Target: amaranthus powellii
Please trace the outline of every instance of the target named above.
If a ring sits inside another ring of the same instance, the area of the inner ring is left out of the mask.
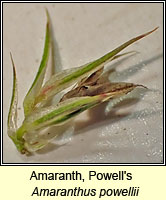
[[[105,65],[109,62],[120,57],[133,52],[129,52],[121,54],[118,54],[128,46],[153,32],[158,29],[158,27],[144,34],[138,36],[124,43],[118,47],[99,58],[82,66],[65,70],[55,74],[45,83],[43,84],[44,77],[46,72],[48,58],[50,53],[51,41],[50,21],[48,11],[46,11],[47,15],[47,19],[44,49],[42,59],[36,76],[27,94],[24,99],[23,105],[25,118],[21,126],[17,129],[17,86],[16,71],[12,55],[11,57],[13,68],[13,89],[11,103],[8,116],[8,134],[20,152],[28,154],[30,152],[36,151],[46,146],[55,135],[51,137],[41,137],[38,133],[45,128],[53,126],[61,126],[69,120],[86,110],[87,110],[104,102],[127,94],[139,86],[144,87],[143,85],[120,82],[111,82],[107,79],[103,70]],[[49,106],[45,105],[57,94],[75,84],[77,84],[60,99],[59,103]]]

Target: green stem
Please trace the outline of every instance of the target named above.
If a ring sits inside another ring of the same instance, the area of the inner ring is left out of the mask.
[[[23,155],[26,151],[24,147],[24,140],[23,139],[19,140],[16,135],[17,134],[10,136],[10,137],[16,146],[19,152],[23,153]]]
[[[22,125],[16,132],[16,136],[17,140],[23,140],[23,135],[25,134],[26,130],[24,126]]]

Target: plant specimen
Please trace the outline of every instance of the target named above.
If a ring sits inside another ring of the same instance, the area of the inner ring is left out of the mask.
[[[158,27],[149,32],[136,37],[128,41],[101,57],[82,66],[65,70],[62,71],[51,76],[47,82],[43,84],[44,77],[46,72],[48,58],[50,53],[51,43],[50,22],[48,12],[47,13],[47,20],[44,49],[42,59],[36,76],[27,94],[24,99],[23,105],[25,118],[21,126],[17,129],[17,83],[15,65],[11,54],[11,57],[13,69],[13,89],[11,103],[9,111],[7,124],[8,128],[8,134],[20,152],[28,154],[28,153],[42,148],[50,142],[55,137],[55,133],[51,136],[45,134],[44,136],[39,133],[44,129],[53,126],[61,126],[82,112],[109,100],[125,95],[130,92],[135,88],[139,86],[144,87],[144,86],[132,83],[116,82],[110,82],[106,77],[107,74],[103,72],[104,66],[111,61],[132,52],[120,54],[119,53],[128,46],[155,31]],[[75,86],[65,94],[63,96],[57,104],[53,104],[48,106],[48,102],[56,95],[65,89],[75,84]]]

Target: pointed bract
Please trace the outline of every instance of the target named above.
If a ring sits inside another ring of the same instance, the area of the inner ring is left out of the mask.
[[[91,74],[100,69],[107,63],[114,59],[119,55],[116,55],[128,46],[146,36],[157,30],[158,27],[151,31],[136,37],[121,45],[117,48],[98,59],[94,61],[84,65],[80,67],[74,68],[67,70],[65,70],[51,77],[41,89],[39,94],[36,98],[35,104],[39,107],[41,107],[52,97],[61,91],[69,87],[81,79],[87,77]]]
[[[17,126],[17,111],[18,97],[17,84],[16,71],[14,63],[11,52],[10,54],[11,60],[12,61],[13,73],[13,84],[12,95],[11,102],[8,115],[8,123],[7,121],[8,127],[8,135],[11,136],[16,132]]]
[[[50,50],[50,39],[51,41],[50,34],[50,25],[48,12],[46,9],[47,19],[46,30],[45,37],[45,41],[43,54],[41,62],[36,76],[33,82],[31,87],[28,92],[25,98],[23,103],[24,107],[24,111],[25,117],[30,114],[33,110],[35,105],[34,106],[36,96],[38,95],[39,91],[42,86],[42,85],[44,78],[46,70],[47,64],[48,59]]]

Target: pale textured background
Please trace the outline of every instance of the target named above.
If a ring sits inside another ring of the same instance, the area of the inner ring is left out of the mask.
[[[17,3],[13,4],[4,4],[3,15],[3,88],[4,102],[3,107],[4,111],[3,122],[3,154],[4,162],[19,163],[33,163],[42,162],[46,163],[55,162],[65,163],[78,162],[83,163],[87,162],[94,163],[158,163],[162,162],[162,104],[163,60],[162,56],[163,42],[163,24],[162,3],[102,3],[98,4],[82,3],[74,3],[31,4]],[[12,142],[7,135],[6,125],[7,117],[12,91],[12,68],[9,53],[11,51],[13,55],[16,66],[19,90],[19,119],[18,124],[20,125],[23,118],[22,102],[24,97],[32,82],[36,73],[42,55],[44,39],[46,18],[44,7],[48,7],[52,22],[56,47],[57,69],[63,69],[82,65],[101,56],[117,46],[133,37],[148,31],[157,26],[161,27],[156,32],[126,49],[126,51],[133,50],[139,51],[141,53],[126,59],[122,59],[122,62],[118,61],[111,63],[116,65],[119,72],[118,80],[143,84],[150,88],[158,91],[148,93],[138,102],[125,107],[121,106],[116,113],[112,112],[106,117],[103,112],[104,106],[99,106],[88,113],[86,112],[81,115],[76,119],[74,136],[68,139],[68,143],[55,149],[53,145],[33,156],[27,157],[18,153],[15,148]],[[120,71],[124,72],[122,77]]]

